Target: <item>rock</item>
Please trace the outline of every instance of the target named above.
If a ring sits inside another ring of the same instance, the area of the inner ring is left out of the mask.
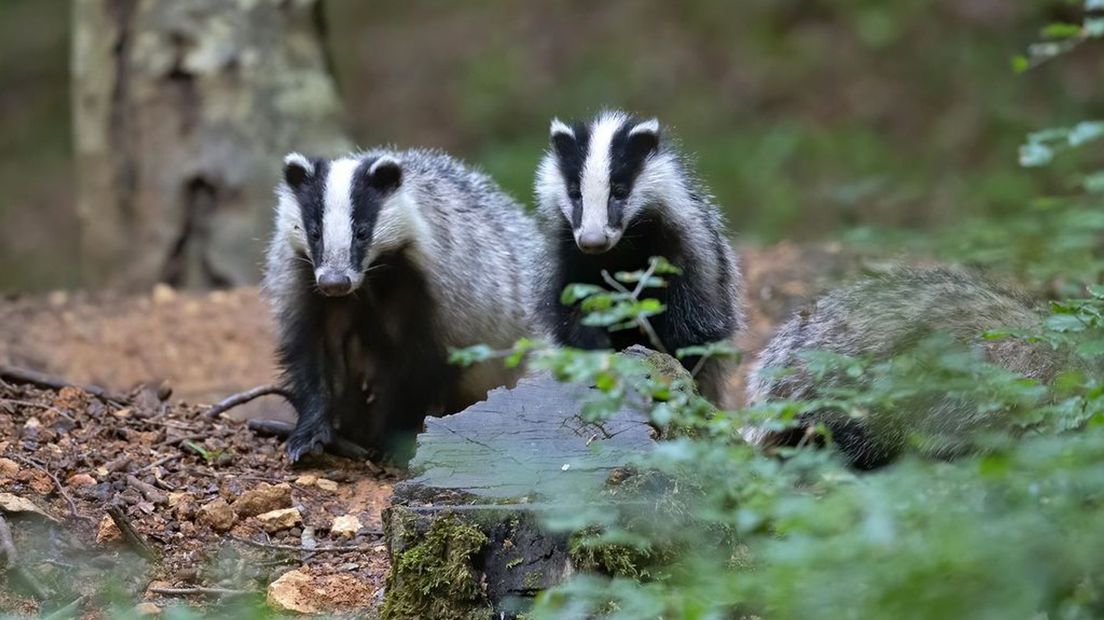
[[[192,500],[192,494],[188,492],[169,492],[167,497],[168,505],[172,509],[182,502]]]
[[[280,509],[260,514],[255,517],[259,525],[268,533],[272,533],[294,527],[302,522],[302,516],[298,508],[292,508]]]
[[[334,481],[324,478],[318,478],[315,482],[315,486],[320,489],[325,491],[332,492],[336,492],[338,489],[338,483]]]
[[[362,524],[356,516],[352,515],[342,515],[334,518],[333,522],[330,529],[332,535],[338,536],[346,538],[354,538],[361,528]]]
[[[233,504],[234,511],[241,517],[249,517],[276,510],[290,507],[292,502],[290,485],[284,483],[273,485],[266,483],[262,483],[256,487],[243,493]]]
[[[11,513],[20,513],[25,512],[30,513],[34,513],[56,522],[56,520],[32,501],[17,495],[9,493],[0,493],[0,511]]]
[[[318,476],[313,475],[309,474],[303,474],[296,478],[295,483],[301,486],[314,486],[318,479]]]
[[[87,473],[80,473],[72,475],[68,480],[66,484],[71,487],[78,487],[91,486],[97,484],[97,481],[94,477]]]
[[[0,479],[7,479],[14,478],[20,472],[20,466],[13,460],[6,458],[0,458]]]
[[[199,511],[199,521],[214,530],[219,532],[226,531],[232,528],[237,521],[237,515],[234,510],[225,500],[218,498],[201,507]]]
[[[153,603],[147,602],[143,602],[134,607],[134,613],[139,616],[156,616],[162,614],[162,608]]]
[[[311,595],[313,589],[310,576],[299,570],[293,570],[286,573],[270,584],[267,590],[267,601],[270,606],[279,611],[306,614],[315,614],[321,611]]]
[[[163,283],[158,283],[153,287],[151,296],[154,303],[159,304],[169,303],[175,300],[176,296],[176,291],[170,285]]]
[[[104,515],[99,523],[96,538],[96,543],[101,545],[118,542],[122,539],[122,534],[116,524],[108,515]]]

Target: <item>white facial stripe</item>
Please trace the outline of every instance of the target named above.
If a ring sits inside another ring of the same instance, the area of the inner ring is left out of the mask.
[[[582,196],[582,214],[580,231],[604,231],[608,225],[609,178],[611,170],[610,149],[613,137],[624,121],[624,117],[617,115],[603,115],[591,128],[588,154],[582,170],[580,187]]]
[[[354,174],[360,162],[356,159],[345,159],[335,160],[330,166],[324,196],[323,225],[323,263],[331,263],[334,268],[347,268],[350,257],[350,250],[352,242],[352,214],[351,193]]]

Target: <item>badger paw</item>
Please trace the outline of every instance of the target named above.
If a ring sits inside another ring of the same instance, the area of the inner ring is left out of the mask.
[[[333,431],[328,421],[317,425],[298,425],[289,437],[285,445],[289,463],[295,463],[308,454],[314,455],[321,454],[327,445],[331,444],[333,437]]]

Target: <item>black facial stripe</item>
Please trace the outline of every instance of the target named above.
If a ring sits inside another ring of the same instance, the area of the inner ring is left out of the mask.
[[[352,205],[351,215],[353,232],[350,253],[350,260],[351,268],[357,271],[361,271],[368,266],[363,263],[370,247],[375,226],[384,196],[379,190],[372,186],[369,171],[375,160],[361,161],[354,174],[350,200]]]
[[[613,135],[610,146],[610,197],[607,207],[609,224],[620,229],[623,225],[623,215],[624,199],[614,197],[619,189],[627,196],[632,190],[635,182],[649,156],[655,151],[655,140],[649,135],[629,136],[630,130],[641,122],[639,118],[629,117]]]
[[[572,128],[575,138],[561,134],[557,134],[552,138],[553,147],[566,188],[569,198],[572,202],[572,226],[577,229],[581,225],[582,211],[581,199],[577,199],[580,190],[582,169],[589,149],[590,133],[589,127],[584,123],[576,122]]]
[[[324,195],[329,169],[329,162],[322,159],[313,159],[312,164],[315,172],[308,179],[293,190],[296,200],[299,205],[304,229],[311,255],[315,260],[319,260],[322,255],[323,247],[323,236],[322,231],[323,225]]]

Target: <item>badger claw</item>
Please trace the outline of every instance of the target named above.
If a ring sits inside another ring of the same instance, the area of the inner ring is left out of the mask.
[[[308,454],[315,455],[321,454],[332,441],[333,434],[332,429],[328,423],[316,426],[297,426],[286,442],[285,447],[288,457],[289,463],[295,463]]]

